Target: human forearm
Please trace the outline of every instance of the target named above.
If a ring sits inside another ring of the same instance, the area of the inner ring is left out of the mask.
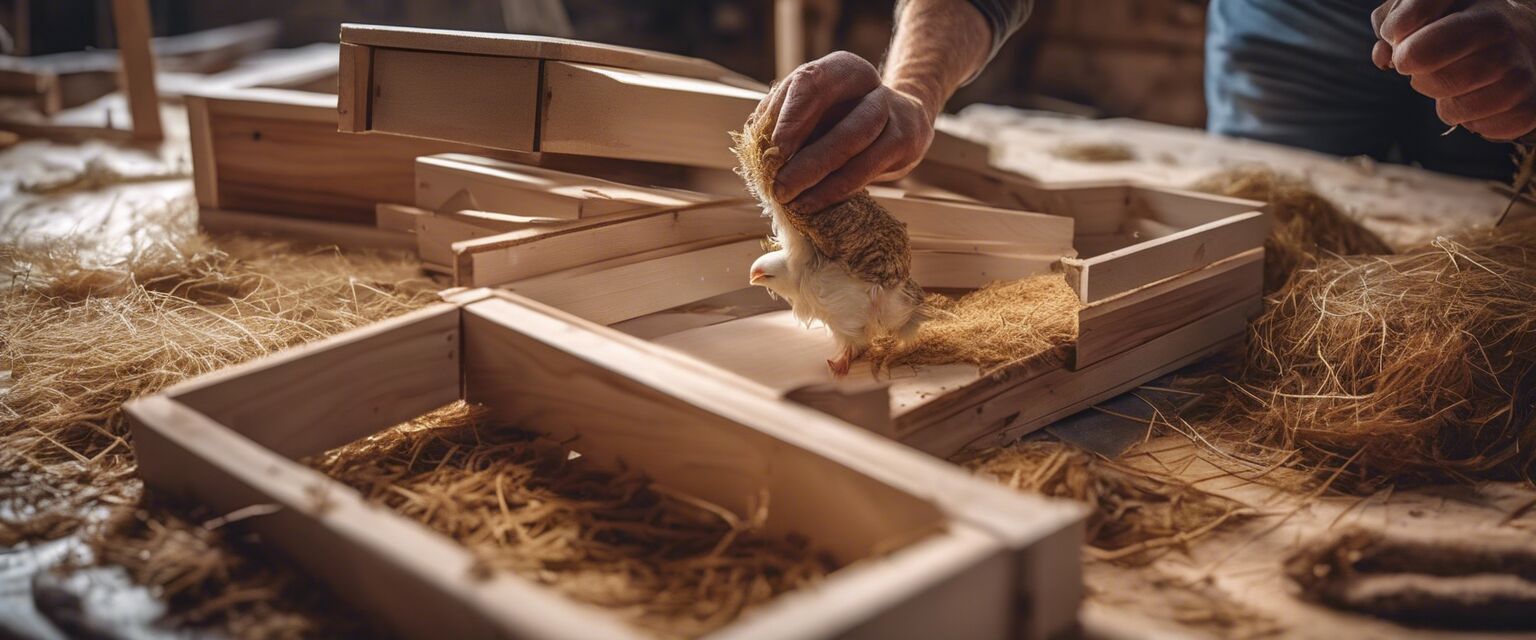
[[[952,94],[984,66],[991,54],[993,29],[977,8],[965,0],[908,0],[900,4],[895,32],[883,69],[883,82],[891,88],[914,97],[922,104],[930,119],[934,119]]]

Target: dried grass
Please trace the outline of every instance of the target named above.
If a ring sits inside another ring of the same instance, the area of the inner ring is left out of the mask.
[[[1536,456],[1536,221],[1438,239],[1428,246],[1401,255],[1334,257],[1297,272],[1287,287],[1271,296],[1264,314],[1254,323],[1245,368],[1219,415],[1202,429],[1225,438],[1227,445],[1273,459],[1301,449],[1306,459],[1331,472],[1351,460],[1361,491],[1381,482],[1421,479],[1471,479],[1492,476],[1528,476]]]
[[[880,340],[871,345],[868,356],[878,369],[895,365],[930,365],[968,363],[994,371],[1003,370],[1044,357],[1057,348],[1075,342],[1080,301],[1061,274],[1047,274],[1013,281],[998,282],[955,298],[939,294],[930,295],[925,303],[934,310],[934,316],[920,326],[916,338],[903,344],[891,339]]]
[[[1098,559],[1136,565],[1146,564],[1167,553],[1182,548],[1219,527],[1251,515],[1252,511],[1233,501],[1200,490],[1184,482],[1120,464],[1058,441],[1031,439],[981,452],[961,464],[979,475],[996,480],[1016,490],[1079,501],[1091,506],[1086,535],[1089,555]]]
[[[1315,266],[1319,257],[1328,255],[1391,254],[1392,248],[1374,234],[1344,214],[1330,200],[1319,195],[1303,181],[1283,176],[1264,168],[1244,168],[1226,171],[1206,178],[1193,185],[1192,189],[1225,196],[1269,202],[1268,210],[1277,223],[1266,240],[1265,292],[1277,291],[1299,269]]]
[[[747,522],[717,506],[671,492],[635,473],[614,474],[590,464],[563,445],[517,429],[484,423],[476,409],[459,402],[414,421],[320,456],[311,464],[356,489],[365,496],[466,545],[488,569],[507,570],[549,586],[577,600],[609,608],[623,618],[662,637],[694,637],[722,627],[748,609],[785,592],[818,582],[835,567],[831,561],[811,551],[804,540],[766,536],[757,530],[766,512]]]

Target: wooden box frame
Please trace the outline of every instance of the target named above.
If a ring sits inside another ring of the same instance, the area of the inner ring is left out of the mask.
[[[1061,270],[1080,296],[1079,341],[1006,371],[987,374],[964,365],[902,369],[883,379],[856,367],[852,378],[835,385],[820,362],[833,350],[830,339],[807,337],[759,291],[745,289],[746,268],[764,250],[756,239],[678,231],[693,222],[679,214],[668,214],[673,231],[638,244],[613,243],[639,223],[622,219],[601,226],[573,223],[552,234],[518,232],[467,239],[451,244],[456,282],[462,286],[501,286],[583,317],[591,331],[612,339],[637,334],[706,365],[744,375],[764,393],[803,402],[938,456],[1008,441],[1186,365],[1239,339],[1261,307],[1263,240],[1269,223],[1258,202],[1125,184],[1038,189],[1037,200],[1062,214],[1040,214],[874,188],[872,194],[907,224],[914,248],[913,274],[924,287],[975,288],[990,282]],[[735,318],[673,318],[713,304],[757,309]],[[1089,257],[1076,258],[1074,245],[1091,247]],[[559,254],[566,263],[547,263],[538,256]],[[682,329],[656,329],[671,322]],[[735,215],[750,217],[750,207]]]
[[[1080,591],[1081,506],[1020,495],[809,409],[757,392],[743,381],[661,352],[642,340],[594,334],[583,320],[506,292],[475,290],[452,295],[447,303],[191,380],[127,404],[141,476],[155,490],[194,498],[223,513],[259,504],[280,507],[248,522],[259,534],[346,598],[410,637],[644,638],[595,607],[574,603],[512,574],[479,575],[467,550],[416,523],[365,502],[358,493],[295,461],[363,437],[460,398],[487,403],[495,417],[575,443],[585,456],[642,470],[657,481],[742,512],[764,491],[772,491],[769,531],[800,530],[845,559],[861,558],[817,586],[784,595],[709,637],[732,638],[1052,637],[1073,628]],[[894,541],[911,542],[884,556],[877,547]]]

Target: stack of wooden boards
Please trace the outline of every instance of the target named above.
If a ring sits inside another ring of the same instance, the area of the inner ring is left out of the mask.
[[[295,502],[305,486],[331,486],[296,469],[288,479],[245,478],[238,494],[201,488],[200,480],[240,476],[244,465],[272,464],[354,439],[459,396],[487,403],[500,414],[561,438],[579,436],[597,450],[730,505],[740,504],[742,487],[778,486],[792,505],[813,489],[785,483],[784,446],[825,456],[944,507],[953,496],[895,480],[914,463],[890,439],[942,457],[1015,438],[1193,361],[1240,338],[1259,307],[1267,218],[1256,202],[1126,184],[1046,185],[988,166],[984,146],[942,134],[913,178],[870,192],[908,226],[917,281],[930,289],[964,290],[1035,275],[1061,274],[1082,301],[1077,342],[996,373],[965,365],[901,367],[877,375],[866,366],[833,381],[822,360],[833,348],[824,330],[801,327],[783,305],[747,284],[747,268],[762,251],[768,223],[732,173],[727,132],[743,123],[765,88],[708,62],[616,47],[544,38],[347,25],[342,30],[338,95],[253,90],[212,93],[189,100],[197,190],[204,226],[282,232],[340,244],[415,248],[428,268],[469,289],[447,307],[224,374],[138,405],[136,438],[147,478],[231,509],[251,501]],[[409,559],[365,529],[410,527],[350,502],[337,518],[295,507],[293,527],[326,532],[328,543],[385,566],[465,618],[467,626],[548,635],[571,634],[488,604],[488,594],[542,601],[519,586],[465,587],[443,572],[468,562],[459,550],[418,532],[400,534],[439,555],[440,567]],[[889,629],[899,597],[887,594],[860,603],[833,623],[828,596],[788,596],[807,617],[768,617],[813,636]],[[1075,607],[1077,590],[1066,587],[1058,596],[1025,588],[1023,607],[996,623],[1030,636],[1062,630],[1061,607]],[[267,407],[260,398],[295,393],[287,379],[354,379],[362,386],[292,408]],[[1003,533],[1018,523],[985,526],[1039,564],[1042,533]],[[333,560],[299,548],[293,552],[344,590],[357,584]],[[936,577],[897,580],[933,603],[945,597]],[[370,591],[358,597],[371,607],[393,607],[401,596]],[[204,443],[242,438],[254,440],[232,455]],[[1076,586],[1075,556],[1051,571]],[[838,536],[791,512],[788,526]],[[448,362],[430,360],[433,341],[447,342]],[[952,533],[966,530],[956,510],[942,526]],[[429,633],[409,617],[396,617],[399,628]],[[303,546],[296,536],[273,532],[279,545]],[[718,434],[755,431],[748,444]],[[188,455],[202,462],[196,471],[177,467]],[[420,371],[391,381],[378,372]],[[1047,536],[1077,535],[1065,524]],[[725,477],[745,469],[751,482]]]

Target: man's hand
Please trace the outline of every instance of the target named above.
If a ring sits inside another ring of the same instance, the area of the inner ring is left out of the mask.
[[[803,65],[778,84],[758,106],[758,112],[779,112],[771,142],[789,159],[777,173],[774,198],[799,211],[815,212],[847,198],[873,181],[894,179],[905,175],[921,160],[932,140],[939,105],[925,105],[917,97],[886,86],[874,66],[856,55],[839,51]]]
[[[1376,66],[1411,76],[1411,85],[1417,91],[1436,100],[1438,116],[1449,125],[1460,125],[1491,140],[1514,140],[1536,131],[1536,7],[1528,0],[1389,0],[1373,11],[1372,21],[1379,39],[1371,55]]]

